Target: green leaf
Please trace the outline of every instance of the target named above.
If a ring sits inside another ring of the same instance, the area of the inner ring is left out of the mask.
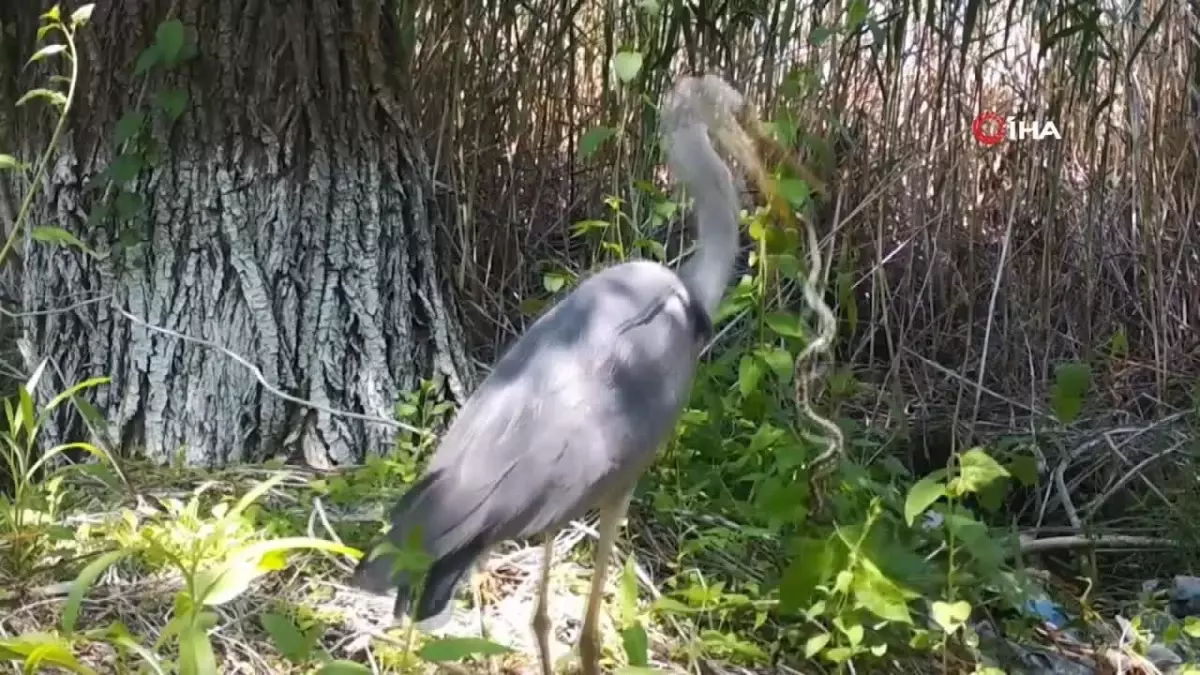
[[[65,95],[60,92],[43,88],[36,88],[28,91],[21,97],[18,100],[15,105],[20,106],[32,100],[40,98],[46,99],[51,105],[61,108],[66,105],[67,100]]]
[[[120,183],[130,182],[136,179],[143,166],[143,164],[140,156],[134,152],[129,152],[119,155],[113,162],[109,168],[110,175],[113,181]]]
[[[832,31],[828,28],[823,26],[817,26],[812,31],[810,35],[810,43],[814,46],[819,46],[828,40],[828,38],[832,35]]]
[[[1128,356],[1129,348],[1127,336],[1123,327],[1119,327],[1112,337],[1109,342],[1109,348],[1110,356],[1115,359],[1123,359]]]
[[[764,372],[761,362],[751,354],[743,354],[739,363],[739,371],[738,382],[740,394],[744,397],[748,396],[753,392],[757,390],[761,382]]]
[[[846,628],[842,628],[842,632],[846,637],[851,647],[857,647],[862,641],[864,637],[864,627],[860,624],[855,624]]]
[[[63,609],[61,624],[64,632],[69,635],[74,632],[84,594],[90,589],[100,575],[112,565],[127,554],[123,549],[106,553],[90,563],[83,569],[73,582]]]
[[[61,22],[61,12],[60,7],[57,3],[52,6],[50,10],[42,14],[40,18],[49,23],[57,23]]]
[[[1192,616],[1185,617],[1183,628],[1184,633],[1190,637],[1195,638],[1200,638],[1200,617]]]
[[[156,45],[160,52],[161,57],[169,64],[178,60],[185,41],[185,31],[183,23],[177,19],[171,19],[161,23],[156,31]]]
[[[1010,475],[1027,487],[1032,487],[1037,484],[1038,476],[1038,464],[1037,460],[1034,456],[1026,454],[1012,456],[1006,467]]]
[[[807,183],[803,180],[792,178],[785,178],[777,182],[777,191],[795,208],[803,207],[811,198],[811,191]]]
[[[865,0],[851,0],[849,7],[847,9],[847,19],[848,27],[852,30],[856,29],[867,17],[868,9],[867,4]]]
[[[792,354],[786,349],[776,347],[770,349],[760,350],[759,354],[765,364],[773,371],[775,375],[785,382],[789,382],[794,374],[794,362]]]
[[[590,159],[598,150],[602,145],[616,134],[616,130],[608,127],[593,127],[583,134],[579,142],[577,151],[580,160]]]
[[[543,285],[546,290],[551,293],[556,293],[564,287],[566,281],[565,277],[560,274],[547,274],[543,276]]]
[[[765,317],[765,324],[776,333],[783,337],[804,338],[805,333],[799,318],[795,313],[773,313]]]
[[[511,648],[481,638],[467,637],[451,637],[432,641],[425,643],[419,651],[418,656],[423,660],[436,663],[454,661],[460,661],[471,656],[492,656],[511,653]]]
[[[136,136],[141,130],[145,120],[145,114],[139,111],[131,111],[122,116],[116,125],[115,132],[115,143],[119,145]]]
[[[197,576],[198,601],[207,606],[217,606],[233,600],[246,591],[253,582],[261,576],[256,560],[239,558],[230,561],[213,570],[202,572]]]
[[[0,153],[0,170],[14,170],[23,171],[27,169],[27,165],[10,155]]]
[[[827,632],[823,632],[809,638],[805,643],[804,654],[806,659],[811,659],[823,650],[831,640],[831,634]]]
[[[51,44],[53,45],[48,45],[35,52],[30,58],[27,63],[30,63],[42,60],[50,56],[56,55],[66,51],[66,45],[60,44]]]
[[[144,49],[140,54],[135,65],[134,76],[140,76],[148,72],[151,68],[159,63],[162,58],[162,52],[158,45],[156,44]]]
[[[622,51],[614,55],[612,63],[614,70],[618,78],[623,82],[627,83],[633,80],[641,70],[643,65],[643,58],[642,54],[632,51]]]
[[[310,644],[304,635],[288,617],[273,613],[266,613],[260,618],[260,622],[271,638],[279,652],[290,661],[298,664],[307,660],[310,655]]]
[[[971,606],[967,601],[960,601],[953,603],[948,603],[941,601],[932,602],[932,619],[948,634],[952,634],[965,624],[971,614]]]
[[[95,6],[94,3],[84,5],[75,10],[70,17],[71,24],[73,28],[83,27],[90,20]]]
[[[1076,363],[1064,363],[1057,367],[1055,375],[1055,383],[1052,388],[1051,395],[1051,405],[1056,415],[1061,422],[1068,424],[1074,421],[1082,410],[1085,396],[1090,386],[1090,370],[1086,364]]]
[[[907,526],[912,527],[917,517],[923,513],[934,503],[946,494],[946,486],[940,479],[934,476],[926,476],[912,486],[906,499],[904,507],[904,515]]]
[[[621,631],[621,635],[623,646],[629,665],[637,667],[644,667],[648,665],[649,642],[646,632],[639,623],[635,623]]]
[[[188,92],[180,89],[169,89],[158,93],[157,98],[157,104],[164,113],[172,120],[178,120],[184,113],[189,100]]]
[[[129,220],[141,212],[144,205],[144,201],[142,197],[135,193],[122,191],[117,196],[115,202],[115,209],[118,217],[122,220]]]
[[[317,675],[372,675],[372,670],[366,666],[353,661],[343,660],[335,660],[324,663],[317,672]]]
[[[204,628],[196,623],[185,625],[181,630],[179,637],[179,666],[181,675],[209,675],[220,672],[210,640]]]
[[[50,226],[40,226],[30,230],[30,235],[33,240],[43,243],[54,244],[62,246],[73,247],[90,254],[91,252],[86,245],[73,235],[64,229]]]
[[[623,626],[628,626],[636,623],[638,615],[638,582],[636,574],[636,561],[632,552],[626,559],[620,580],[619,623]]]
[[[889,621],[908,624],[912,623],[905,594],[898,586],[867,561],[862,561],[860,572],[855,574],[852,584],[854,597],[858,604],[880,618]]]
[[[950,491],[959,496],[967,494],[977,493],[997,479],[1010,477],[1009,472],[981,448],[975,447],[961,454],[958,459],[959,465],[958,476],[954,479],[949,487]]]
[[[18,418],[20,423],[18,428],[24,430],[26,434],[32,436],[36,427],[36,415],[34,407],[34,403],[30,391],[24,387],[18,387],[20,417]]]
[[[791,562],[782,575],[779,592],[780,596],[779,609],[781,613],[792,613],[808,605],[818,585],[825,583],[833,573],[837,544],[831,539],[804,538],[797,541],[790,550]]]

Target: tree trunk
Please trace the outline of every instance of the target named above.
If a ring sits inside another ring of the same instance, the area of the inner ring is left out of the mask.
[[[113,300],[24,319],[23,332],[33,348],[27,369],[46,356],[53,361],[46,395],[89,377],[108,375],[113,381],[90,396],[109,422],[108,436],[160,463],[181,454],[189,466],[257,461],[275,453],[300,454],[314,467],[350,462],[390,448],[394,429],[289,403],[262,387],[251,370],[220,350],[138,325],[121,315],[121,308],[156,327],[223,346],[258,367],[268,382],[294,396],[331,408],[393,419],[396,396],[435,372],[444,377],[450,394],[459,400],[472,385],[461,332],[437,259],[437,233],[445,225],[427,163],[407,122],[396,51],[396,8],[391,0],[297,0],[283,4],[249,0],[126,0],[97,3],[91,23],[80,31],[81,82],[70,125],[31,224],[53,224],[68,230],[100,254],[96,260],[64,247],[26,245],[21,295],[26,311],[58,307],[111,294]],[[87,220],[104,191],[90,185],[118,156],[113,131],[125,113],[144,109],[148,120],[170,90],[187,91],[187,105],[176,123],[160,114],[150,133],[161,149],[124,189],[139,196],[116,206],[122,216]],[[197,48],[196,56],[174,71],[135,76],[135,64],[173,8]],[[8,146],[30,161],[50,137],[50,108],[37,103],[6,111],[25,134]],[[0,10],[0,22],[16,26],[18,66],[32,53],[39,3],[24,0]],[[48,431],[56,441],[73,435],[81,427],[68,411]],[[21,89],[45,85],[46,69],[16,69]]]

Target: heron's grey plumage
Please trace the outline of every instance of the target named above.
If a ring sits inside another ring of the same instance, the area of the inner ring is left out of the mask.
[[[455,588],[479,556],[498,543],[554,531],[596,506],[625,498],[671,432],[688,397],[698,356],[710,334],[712,319],[729,280],[737,247],[737,196],[729,170],[714,151],[707,132],[712,113],[693,110],[686,82],[668,102],[663,117],[670,166],[695,198],[698,249],[678,274],[661,264],[646,261],[628,262],[595,273],[538,319],[504,355],[459,412],[421,478],[391,511],[389,541],[400,547],[418,526],[424,551],[435,561],[413,615],[418,622],[445,611]],[[393,556],[386,553],[362,559],[351,583],[378,594],[398,586],[396,616],[409,613],[412,590],[407,576],[393,574]]]

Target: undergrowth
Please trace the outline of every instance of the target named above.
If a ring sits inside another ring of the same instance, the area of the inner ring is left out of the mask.
[[[1030,601],[1051,594],[1065,603],[1072,597],[1026,567],[1015,523],[1006,517],[1020,500],[1046,486],[1046,469],[1026,434],[1001,433],[949,453],[940,466],[918,468],[895,451],[895,431],[864,414],[866,400],[901,401],[847,367],[825,372],[815,404],[842,429],[847,445],[820,501],[812,492],[808,470],[828,441],[803,421],[797,398],[796,359],[812,336],[811,317],[799,299],[806,268],[797,236],[777,228],[772,209],[744,212],[749,264],[720,309],[720,334],[705,357],[675,435],[637,492],[629,551],[608,609],[620,638],[610,661],[621,668],[688,667],[708,659],[760,669],[775,664],[833,672],[933,669],[949,672],[1001,673],[993,637],[979,633],[984,616],[1005,625],[1007,641],[1036,640],[1040,623],[1028,611]],[[297,579],[337,580],[373,536],[381,516],[360,511],[364,503],[388,504],[416,479],[454,410],[437,379],[400,396],[395,416],[418,431],[398,433],[394,451],[351,471],[327,474],[274,465],[205,472],[124,464],[93,443],[76,443],[43,450],[36,438],[46,416],[68,402],[95,421],[84,395],[107,380],[87,380],[39,403],[40,369],[6,401],[0,456],[10,485],[0,501],[0,658],[33,673],[52,666],[72,672],[214,673],[224,660],[256,658],[260,672],[368,673],[417,671],[428,664],[516,658],[514,649],[482,636],[390,638],[378,633],[374,661],[338,657],[347,618],[322,602],[326,589]],[[593,253],[587,266],[547,261],[543,277],[544,297],[527,299],[522,308],[534,314],[596,266],[639,256],[669,262],[666,230],[676,225],[685,206],[643,175],[650,169],[637,164],[606,200],[607,218],[578,222],[572,232]],[[63,42],[40,50],[32,59],[61,58],[69,67],[66,90],[35,89],[21,103],[43,99],[59,114],[59,131],[72,105],[77,59],[74,34],[87,24],[89,5],[63,20],[57,10],[44,15],[43,35],[59,34]],[[1039,433],[1064,435],[1085,412],[1092,389],[1088,363],[1060,364],[1047,403],[1054,417]],[[1136,600],[1131,650],[1145,653],[1158,637],[1191,653],[1200,628],[1195,621],[1160,626],[1161,601],[1147,593]],[[87,249],[67,232],[51,225],[27,230],[26,215],[58,143],[58,131],[30,175],[21,213],[0,255],[0,265],[24,232],[31,242]],[[186,30],[175,20],[163,24],[138,73],[188,58]],[[828,275],[842,330],[854,333],[861,311],[848,287],[856,263],[844,255]],[[143,162],[152,153],[144,113],[134,110],[113,131],[118,143]],[[114,165],[102,204],[135,221],[139,199],[119,186],[130,159]],[[816,208],[813,186],[781,169],[776,178],[794,212],[809,215]],[[642,55],[626,49],[613,56],[617,79],[629,83],[642,69]],[[581,152],[598,153],[622,131],[603,127],[584,133]],[[155,98],[167,124],[181,115],[187,94],[169,91]],[[772,127],[785,143],[801,142],[785,118]],[[0,170],[31,171],[17,158],[0,154]],[[1093,551],[1079,576],[1099,584]],[[1074,611],[1085,619],[1095,613],[1084,591]],[[238,643],[269,646],[238,657]],[[131,601],[120,588],[152,589]],[[33,598],[54,600],[37,610]]]

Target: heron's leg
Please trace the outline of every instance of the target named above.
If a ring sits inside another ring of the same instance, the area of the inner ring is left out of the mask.
[[[483,600],[482,586],[485,580],[485,571],[481,562],[473,567],[471,583],[474,604],[478,614],[481,639],[490,640],[487,628]],[[486,659],[488,674],[497,675],[498,670],[494,656],[489,655]]]
[[[580,658],[583,675],[600,675],[599,662],[601,650],[601,643],[599,631],[599,620],[602,607],[606,575],[612,556],[621,523],[627,512],[632,493],[630,490],[617,500],[602,508],[599,515],[598,536],[594,558],[594,566],[591,587],[581,630],[580,647]]]
[[[543,562],[537,590],[537,600],[532,624],[539,654],[539,658],[543,675],[553,675],[553,666],[550,649],[550,636],[551,624],[548,612],[548,590],[556,536],[556,532],[548,532],[543,547]]]

